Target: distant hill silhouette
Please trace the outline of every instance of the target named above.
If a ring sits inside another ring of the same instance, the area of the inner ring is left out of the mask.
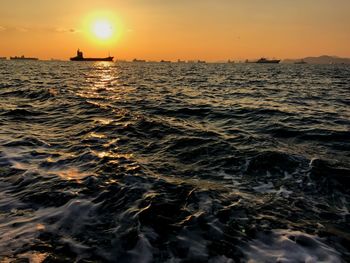
[[[308,63],[311,64],[350,64],[350,58],[343,58],[335,56],[334,56],[322,55],[324,56],[314,57],[307,57],[299,59],[286,59],[282,62],[287,63],[294,63],[303,60]]]

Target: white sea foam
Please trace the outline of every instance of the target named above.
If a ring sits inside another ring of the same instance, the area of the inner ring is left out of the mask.
[[[264,233],[258,234],[258,237],[248,243],[248,247],[243,249],[248,263],[270,262],[293,263],[297,262],[318,263],[322,262],[333,263],[343,262],[342,261],[338,252],[326,244],[321,238],[297,231],[287,230],[275,230],[267,234]]]
[[[151,245],[147,238],[142,234],[139,235],[139,240],[136,245],[134,249],[128,252],[129,253],[131,257],[130,262],[141,263],[145,263],[152,262],[153,258],[152,250],[153,250]]]
[[[273,193],[277,191],[274,190],[274,186],[272,182],[267,182],[269,183],[258,185],[260,186],[253,187],[253,188],[256,192],[263,193]]]

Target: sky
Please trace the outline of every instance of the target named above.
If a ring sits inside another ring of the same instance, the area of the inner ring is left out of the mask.
[[[0,0],[0,56],[13,56],[17,55],[34,56],[43,59],[67,59],[75,55],[78,48],[84,51],[84,56],[106,56],[110,53],[118,59],[177,60],[191,60],[200,59],[209,61],[250,59],[262,57],[275,58],[299,58],[307,56],[332,55],[350,58],[350,0],[58,0]],[[92,31],[95,22],[107,20],[113,30],[113,35],[107,39],[99,39]]]

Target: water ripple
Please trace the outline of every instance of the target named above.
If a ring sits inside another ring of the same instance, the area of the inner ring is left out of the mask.
[[[249,262],[345,262],[350,260],[349,214],[350,154],[350,114],[348,102],[350,68],[345,65],[306,65],[302,67],[297,65],[209,64],[109,63],[27,62],[2,61],[0,65],[0,231],[0,261],[9,262],[20,260],[35,262]]]

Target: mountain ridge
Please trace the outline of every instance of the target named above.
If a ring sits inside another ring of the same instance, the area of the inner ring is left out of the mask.
[[[303,60],[304,61],[307,63],[312,64],[350,64],[350,58],[345,58],[336,56],[324,55],[320,55],[322,56],[315,57],[311,56],[303,58],[297,59],[287,59],[283,60],[283,63],[293,63],[298,62]]]

